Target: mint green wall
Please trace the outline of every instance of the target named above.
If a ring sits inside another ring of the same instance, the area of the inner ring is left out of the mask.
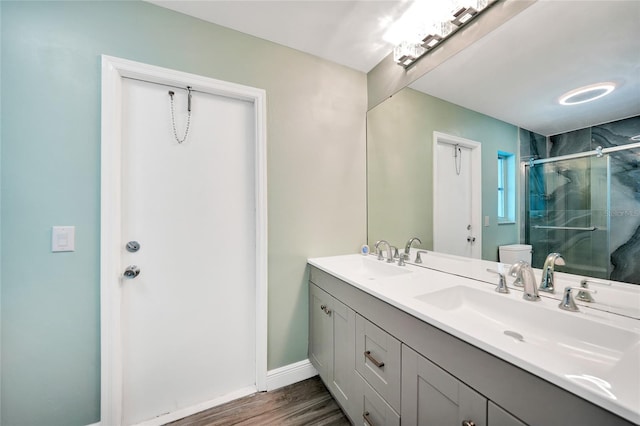
[[[367,113],[368,211],[368,244],[384,238],[394,245],[403,246],[410,236],[420,236],[423,248],[433,249],[433,216],[432,212],[433,194],[433,132],[436,131],[477,141],[482,143],[482,215],[490,217],[490,226],[482,228],[482,259],[498,260],[498,245],[518,242],[518,226],[514,224],[497,225],[497,151],[503,151],[518,154],[518,129],[514,126],[406,87]]]
[[[307,257],[355,252],[366,237],[365,141],[366,75],[306,54],[142,2],[0,2],[1,11],[1,206],[2,420],[2,425],[82,425],[99,421],[100,360],[99,327],[100,127],[100,57],[101,53],[266,89],[268,122],[269,302],[269,370],[307,358]],[[53,225],[76,225],[76,251],[72,253],[50,253],[50,230]]]

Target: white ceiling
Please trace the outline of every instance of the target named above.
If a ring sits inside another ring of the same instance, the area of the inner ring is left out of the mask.
[[[640,114],[640,1],[560,1],[538,1],[494,31],[415,82],[410,87],[546,136],[583,128]],[[619,85],[610,95],[590,103],[562,107],[557,99],[569,90],[608,80]]]
[[[370,0],[361,1],[341,0],[287,0],[283,1],[263,0],[237,0],[233,1],[219,0],[147,0],[151,3],[286,46],[365,72],[369,71],[387,55],[391,52],[394,46],[382,39],[389,23],[398,19],[411,4],[411,1],[400,1]]]
[[[485,37],[437,67],[410,86],[415,89],[544,135],[550,135],[640,114],[640,0],[540,0]],[[390,22],[400,17],[414,0],[395,1],[373,0],[330,0],[326,1],[298,0],[281,1],[261,0],[220,1],[216,0],[148,0],[154,4],[287,46],[365,72],[369,71],[393,50],[393,45],[383,40],[383,35]],[[573,106],[559,106],[557,98],[570,89],[602,81],[614,81],[619,86],[612,94],[595,102]]]

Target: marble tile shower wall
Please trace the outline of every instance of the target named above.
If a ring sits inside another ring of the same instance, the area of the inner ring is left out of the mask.
[[[535,267],[541,267],[547,253],[555,251],[561,252],[567,261],[566,271],[586,275],[640,284],[640,223],[640,148],[609,153],[609,166],[606,158],[591,157],[547,163],[530,168],[528,179],[528,210],[525,238],[534,248],[533,262]],[[555,157],[593,150],[600,146],[606,148],[639,142],[630,138],[640,135],[640,116],[621,120],[557,135],[548,138],[523,129],[520,130],[521,160]],[[539,229],[535,226],[551,226],[588,228],[597,227],[595,231]],[[608,167],[610,180],[606,179]]]

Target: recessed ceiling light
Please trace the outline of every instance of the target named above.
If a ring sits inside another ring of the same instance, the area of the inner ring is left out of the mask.
[[[572,90],[566,93],[559,98],[559,103],[563,105],[576,105],[590,102],[603,97],[612,92],[616,87],[615,83],[609,82],[604,82],[602,83],[598,83],[582,87]]]

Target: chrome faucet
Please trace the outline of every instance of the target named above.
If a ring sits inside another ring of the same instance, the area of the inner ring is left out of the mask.
[[[384,257],[380,249],[381,244],[382,245],[386,245],[387,249],[387,263],[391,263],[394,262],[391,245],[385,240],[380,240],[375,243],[375,249],[378,256],[378,260],[382,260],[385,258]]]
[[[422,244],[421,240],[417,237],[413,237],[408,240],[405,246],[404,255],[405,260],[408,260],[410,255],[410,250],[412,246],[412,244],[416,241],[419,243],[417,244]]]
[[[516,281],[522,283],[524,290],[523,299],[530,301],[539,301],[540,299],[535,277],[532,269],[529,263],[521,260],[511,265],[509,272],[509,276],[516,277]]]
[[[565,288],[562,299],[559,305],[558,305],[560,309],[573,312],[577,312],[579,311],[578,307],[575,303],[574,299],[572,296],[572,291],[577,290],[581,292],[590,293],[597,293],[597,291],[582,287],[575,287],[569,286]]]
[[[555,293],[554,282],[554,269],[555,265],[565,265],[564,259],[560,253],[554,253],[549,254],[546,259],[544,263],[541,282],[539,288],[540,291]]]

